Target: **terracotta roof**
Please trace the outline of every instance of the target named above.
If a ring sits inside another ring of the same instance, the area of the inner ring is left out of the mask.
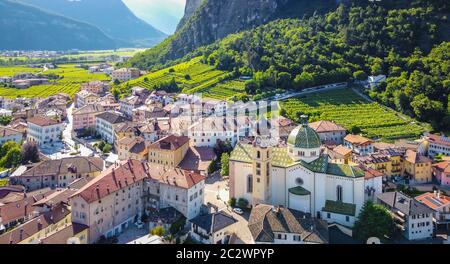
[[[141,137],[125,137],[120,140],[119,139],[118,145],[124,145],[128,147],[129,149],[127,150],[131,153],[139,154],[146,150],[147,145],[145,139]]]
[[[409,162],[414,164],[419,163],[431,163],[432,161],[432,160],[426,157],[421,155],[414,151],[408,149],[405,154],[404,157],[405,160]]]
[[[441,162],[431,165],[438,170],[447,174],[450,173],[450,161],[444,161],[442,162]]]
[[[48,188],[43,190],[39,190],[35,192],[26,194],[27,196],[20,200],[16,201],[0,206],[0,217],[3,223],[8,223],[12,221],[18,220],[26,217],[32,215],[36,208],[32,205],[37,201],[43,198],[47,195],[49,195],[54,192]]]
[[[176,150],[178,149],[189,142],[189,138],[185,136],[182,136],[170,135],[159,140],[149,146],[150,149],[159,149],[172,150]]]
[[[436,211],[445,206],[450,205],[450,197],[442,194],[439,194],[439,198],[437,194],[429,192],[423,194],[416,197],[414,198],[418,201],[424,204],[430,208]]]
[[[59,205],[50,211],[43,214],[17,227],[11,231],[4,234],[0,236],[0,244],[15,244],[20,242],[26,239],[35,234],[41,230],[47,227],[60,221],[70,214],[70,210],[68,210],[64,205]]]
[[[361,166],[360,168],[365,172],[365,176],[364,177],[366,180],[369,179],[380,177],[384,176],[385,175],[381,172],[377,170],[370,168]]]
[[[170,168],[158,167],[154,169],[156,173],[152,171],[151,175],[152,179],[157,180],[161,183],[181,188],[188,189],[199,183],[205,179],[205,177],[195,172],[189,171],[184,170],[179,168]],[[153,170],[153,165],[152,168]]]
[[[99,113],[104,111],[104,107],[102,105],[96,104],[88,104],[90,105],[86,105],[80,108],[76,109],[73,111],[73,115],[82,114]]]
[[[433,134],[428,134],[427,137],[430,142],[441,145],[450,146],[450,138],[444,136]]]
[[[13,135],[22,134],[20,131],[10,128],[2,126],[0,126],[0,137],[5,137]]]
[[[15,177],[30,177],[34,176],[57,175],[72,172],[80,173],[81,174],[102,171],[104,166],[102,158],[96,157],[84,157],[81,156],[77,157],[70,157],[57,160],[46,160],[39,163],[37,165],[26,171],[21,175]]]
[[[68,204],[69,200],[69,197],[75,193],[77,191],[74,189],[58,189],[58,190],[43,198],[34,203],[33,206],[37,206],[46,205],[51,207],[57,205],[61,203]]]
[[[86,202],[91,203],[119,190],[144,179],[148,177],[150,168],[147,163],[134,160],[129,160],[127,161],[119,162],[109,168],[100,175],[96,177],[76,192],[72,197],[81,196]]]
[[[343,156],[345,156],[352,153],[352,150],[342,145],[340,145],[336,147],[333,150],[334,152]]]
[[[349,142],[353,144],[360,145],[368,143],[372,143],[373,142],[369,139],[359,135],[355,135],[349,134],[344,139],[344,140]]]
[[[50,118],[45,117],[41,116],[35,116],[33,117],[28,119],[27,122],[35,124],[39,126],[49,126],[59,124],[61,124],[61,122],[59,122]]]
[[[207,171],[211,163],[216,157],[216,155],[213,148],[205,147],[190,147],[187,152],[185,156],[179,165],[180,168],[185,170],[198,172]]]
[[[343,127],[333,122],[329,121],[317,121],[319,122],[314,122],[309,124],[309,126],[319,133],[327,132],[340,131],[345,131],[347,130]]]

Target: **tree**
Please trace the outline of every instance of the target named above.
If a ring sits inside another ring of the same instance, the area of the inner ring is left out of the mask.
[[[236,198],[233,197],[229,199],[228,204],[229,206],[234,207],[236,206]]]
[[[24,164],[29,162],[34,163],[39,161],[39,151],[36,143],[34,142],[27,142],[22,145],[22,156],[23,160],[22,161]]]
[[[356,134],[360,134],[362,132],[361,128],[355,125],[353,125],[352,127],[351,125],[350,132],[350,133],[356,135]]]
[[[12,116],[0,116],[0,123],[2,126],[6,126],[9,125],[12,119]]]
[[[353,78],[357,81],[362,81],[367,80],[367,75],[364,71],[360,70],[353,72]]]
[[[392,217],[389,211],[383,206],[378,204],[374,204],[372,201],[368,201],[363,207],[354,226],[353,231],[353,237],[360,241],[364,242],[371,237],[376,237],[380,239],[385,239],[391,237],[395,229],[395,225]]]
[[[299,76],[298,74],[294,80],[294,84],[297,89],[302,89],[313,86],[314,84],[314,78],[312,74],[308,72],[302,72]]]
[[[166,234],[166,231],[163,226],[157,226],[151,230],[151,234],[154,235],[161,237],[164,236],[165,232]]]
[[[413,110],[415,115],[421,120],[437,120],[443,117],[444,113],[444,108],[442,103],[438,101],[432,100],[424,95],[425,94],[419,94],[413,98],[413,101],[411,102],[411,106]]]
[[[13,168],[19,166],[22,162],[22,158],[21,149],[18,147],[14,147],[7,152],[6,156],[3,156],[0,160],[0,166],[6,168]]]
[[[105,144],[102,150],[103,153],[105,154],[110,153],[112,149],[112,145],[108,144]]]
[[[10,150],[14,148],[19,147],[19,145],[14,141],[7,141],[1,146],[0,151],[0,158],[4,157]]]
[[[223,153],[221,157],[221,174],[222,176],[226,176],[229,175],[229,154],[227,153]]]
[[[278,74],[277,85],[283,89],[291,89],[292,87],[292,78],[291,74],[290,74],[286,72],[281,72]]]
[[[121,82],[117,79],[114,80],[114,85],[119,85],[120,83]]]

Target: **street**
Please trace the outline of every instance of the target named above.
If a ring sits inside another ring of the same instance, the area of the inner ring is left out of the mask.
[[[248,220],[250,215],[249,211],[244,211],[243,215],[240,215],[232,211],[232,209],[227,203],[229,199],[228,179],[224,179],[219,176],[214,176],[206,179],[205,188],[205,204],[210,203],[217,206],[219,210],[223,210],[234,217],[238,222],[235,224],[236,234],[244,243],[248,244],[252,243],[252,236],[248,227]]]

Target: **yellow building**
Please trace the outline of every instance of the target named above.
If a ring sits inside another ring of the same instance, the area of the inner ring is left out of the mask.
[[[145,140],[141,137],[137,137],[133,136],[135,137],[125,137],[119,140],[117,145],[117,149],[118,155],[120,160],[124,160],[133,159],[141,161],[147,161],[148,157],[148,146]]]
[[[402,173],[403,164],[402,166],[402,154],[393,149],[385,149],[378,152],[367,155],[355,155],[353,158],[353,163],[357,164],[361,164],[368,168],[374,169],[382,173],[387,177],[391,177],[400,176]]]
[[[182,161],[186,154],[189,149],[189,138],[185,136],[179,136],[171,135],[157,141],[149,146],[148,157],[148,162],[153,163],[175,167]]]
[[[404,157],[404,162],[403,175],[414,181],[419,183],[430,182],[432,181],[432,160],[424,156],[420,155],[416,152],[412,150],[407,150]]]

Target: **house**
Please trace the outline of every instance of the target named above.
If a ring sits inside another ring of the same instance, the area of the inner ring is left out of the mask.
[[[377,202],[390,210],[395,222],[402,232],[402,235],[409,240],[415,240],[432,238],[434,229],[433,222],[433,217],[434,211],[424,204],[400,192],[385,192],[377,195]]]
[[[0,244],[38,244],[41,240],[63,228],[71,224],[70,210],[64,205],[60,204],[52,209],[52,210],[34,218],[16,227],[12,230],[0,236]]]
[[[83,157],[79,156],[77,157],[70,157],[57,160],[45,160],[21,174],[14,177],[10,177],[10,182],[13,184],[17,184],[25,186],[29,190],[35,190],[48,187],[53,189],[59,187],[66,187],[76,180],[82,178],[98,176],[104,167],[103,160],[98,157]]]
[[[61,228],[57,228],[55,231],[51,232],[45,237],[39,239],[40,244],[88,244],[89,232],[88,234],[89,229],[87,226],[75,223],[70,223]]]
[[[170,166],[175,167],[183,160],[189,148],[189,138],[185,136],[170,135],[159,140],[149,145],[148,158],[148,162],[152,163]]]
[[[364,178],[365,182],[364,187],[365,185],[365,200],[368,201],[373,201],[376,199],[376,195],[383,192],[383,178],[385,174],[377,170],[368,167],[362,166],[359,167],[364,171],[365,175]]]
[[[52,119],[40,116],[35,116],[28,119],[27,122],[27,141],[34,142],[39,146],[43,146],[57,142],[61,140],[61,135],[65,125],[61,122],[56,121]]]
[[[98,104],[87,104],[89,105],[85,105],[80,108],[76,109],[74,109],[72,113],[73,119],[73,130],[76,131],[80,131],[88,129],[95,129],[96,125],[96,116],[101,113],[104,112],[104,107]]]
[[[384,149],[386,150],[379,151],[375,153],[371,153],[366,155],[354,155],[352,161],[357,164],[360,164],[365,166],[379,171],[387,177],[391,178],[402,175],[403,161],[403,155],[399,152],[394,149]]]
[[[265,204],[259,204],[252,209],[248,224],[253,240],[255,244],[328,244],[329,239],[328,226],[325,221],[313,218],[308,214],[280,206],[279,207]]]
[[[139,69],[131,68],[123,68],[115,70],[112,73],[112,80],[117,80],[121,82],[128,81],[139,77],[140,75],[140,71]]]
[[[366,155],[373,152],[373,141],[362,136],[349,134],[350,135],[345,136],[344,139],[344,146],[348,148],[352,149],[353,152],[360,155]]]
[[[328,155],[323,155],[321,141],[319,135],[309,126],[305,117],[302,124],[292,131],[287,141],[287,145],[278,145],[272,146],[269,139],[258,137],[250,144],[238,143],[230,155],[229,174],[230,197],[247,200],[249,204],[254,206],[260,204],[280,205],[290,209],[305,212],[332,223],[338,223],[349,227],[353,226],[357,216],[365,201],[365,173],[360,168],[346,164],[329,163]]]
[[[118,125],[127,121],[124,117],[114,112],[104,112],[97,115],[96,116],[96,124],[95,128],[97,135],[100,135],[102,139],[104,139],[107,143],[112,144],[114,143],[116,138],[115,135],[115,129]]]
[[[403,158],[404,162],[403,167],[403,176],[417,183],[424,183],[432,181],[432,160],[426,157],[421,155],[416,152],[411,150],[407,150]]]
[[[386,75],[378,75],[376,76],[369,76],[367,81],[368,81],[369,88],[376,87],[381,83],[386,81]]]
[[[237,220],[232,216],[224,211],[217,212],[200,215],[190,220],[191,226],[190,233],[191,237],[200,242],[206,244],[227,244],[228,241],[231,235],[236,232],[236,224]]]
[[[83,106],[91,104],[95,104],[98,100],[99,99],[99,95],[97,94],[95,94],[86,90],[83,90],[75,94],[75,105],[78,109],[79,108]]]
[[[443,135],[429,134],[425,135],[425,139],[428,143],[428,154],[430,157],[434,157],[435,155],[440,154],[448,156],[450,156],[450,137],[447,137]]]
[[[218,117],[210,116],[212,117],[202,118],[197,122],[191,125],[187,130],[187,135],[191,140],[191,145],[201,147],[215,147],[218,142],[220,141],[224,142],[229,141],[233,147],[237,142],[240,136],[246,136],[249,132],[250,126],[245,116],[241,117],[233,117],[229,118],[223,117]]]
[[[205,177],[197,173],[163,165],[156,165],[148,163],[151,168],[149,171],[149,177],[146,181],[145,189],[147,190],[145,203],[147,208],[159,210],[163,208],[172,207],[189,220],[200,214],[202,206],[204,202],[204,197]]]
[[[2,126],[0,126],[0,145],[2,145],[6,142],[11,141],[13,141],[19,144],[20,144],[23,139],[23,133],[17,130],[10,128]]]
[[[450,186],[450,160],[448,160],[446,161],[440,162],[432,165],[433,174],[439,183],[440,184],[444,186]]]
[[[93,180],[89,182],[71,196],[72,222],[83,225],[88,226],[89,230],[89,243],[95,243],[101,236],[110,237],[119,234],[141,217],[144,207],[142,198],[144,194],[144,180],[148,177],[150,168],[148,164],[133,160],[129,160],[123,162],[117,163],[103,172]]]
[[[120,108],[120,112],[122,113],[129,118],[133,117],[133,110],[143,105],[144,105],[145,100],[146,99],[139,96],[133,95],[119,100]]]
[[[309,126],[315,130],[318,134],[322,142],[329,141],[333,141],[336,145],[343,144],[343,140],[346,135],[346,129],[343,127],[333,122],[329,121],[317,121],[319,122],[314,122],[309,124]]]
[[[445,225],[448,230],[450,223],[450,197],[442,194],[440,191],[434,191],[433,193],[429,192],[423,194],[415,197],[416,200],[422,203],[427,206],[434,211],[433,215],[434,221],[437,226]]]
[[[209,170],[210,166],[216,158],[216,155],[213,148],[205,147],[189,147],[189,148],[181,162],[177,165],[182,169],[189,171],[193,171],[200,174],[204,176],[209,176]]]
[[[124,137],[118,141],[117,145],[117,149],[119,160],[125,160],[132,159],[142,161],[148,161],[148,145],[144,138],[135,136],[130,137]]]
[[[81,90],[82,90],[95,94],[102,94],[108,91],[111,87],[112,86],[108,84],[100,81],[92,81],[90,82],[81,84]]]
[[[351,161],[352,154],[352,150],[342,145],[340,145],[331,149],[327,148],[326,151],[330,158],[330,161],[333,163],[344,164],[349,164],[350,159]]]

